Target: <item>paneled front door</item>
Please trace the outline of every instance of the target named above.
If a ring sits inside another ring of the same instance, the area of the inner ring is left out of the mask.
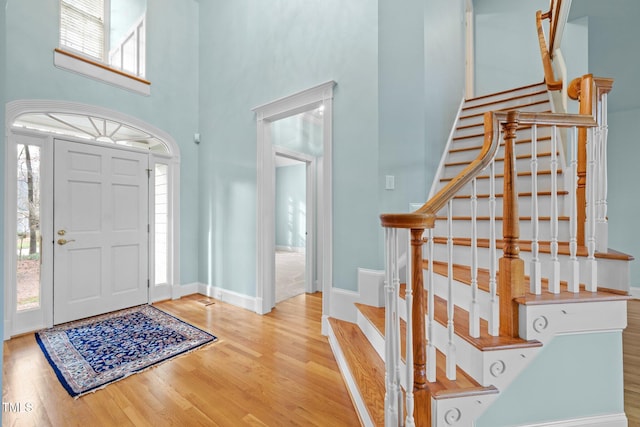
[[[70,321],[145,303],[148,299],[148,156],[144,153],[62,140],[55,140],[54,199],[54,324]]]

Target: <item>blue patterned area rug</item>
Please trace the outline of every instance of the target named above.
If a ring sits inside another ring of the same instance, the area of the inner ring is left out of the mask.
[[[55,372],[61,383],[71,396],[77,397],[100,388],[157,364],[215,341],[216,337],[149,305],[143,305],[119,311],[56,326],[36,333],[36,340]]]

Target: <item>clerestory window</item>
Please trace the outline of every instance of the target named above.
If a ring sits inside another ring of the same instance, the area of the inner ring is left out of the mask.
[[[112,69],[120,70],[137,78],[144,79],[146,71],[145,63],[146,57],[146,39],[145,32],[146,0],[60,0],[60,52],[69,53]]]

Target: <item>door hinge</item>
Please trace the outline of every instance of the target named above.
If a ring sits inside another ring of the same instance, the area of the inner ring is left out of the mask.
[[[150,279],[147,279],[147,287],[150,288]]]
[[[147,228],[148,233],[150,233],[150,223],[149,225],[148,223]]]
[[[151,173],[153,169],[146,169],[149,179],[151,174]]]

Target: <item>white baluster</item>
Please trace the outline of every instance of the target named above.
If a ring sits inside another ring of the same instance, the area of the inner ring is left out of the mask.
[[[436,382],[436,357],[435,334],[435,295],[433,253],[434,255],[434,238],[433,227],[428,230],[428,262],[427,289],[428,293],[427,310],[427,381],[432,382]]]
[[[489,279],[490,295],[490,305],[489,334],[495,336],[499,336],[499,303],[497,293],[497,256],[496,233],[496,215],[495,174],[495,161],[490,162],[490,174],[489,185],[490,189],[489,202],[490,217],[489,224],[489,237],[490,275]]]
[[[480,311],[478,299],[478,270],[477,221],[477,181],[474,177],[472,181],[471,210],[472,233],[471,242],[471,289],[472,299],[470,307],[469,324],[469,333],[471,337],[478,338],[480,335]]]
[[[570,254],[569,266],[568,291],[576,293],[579,292],[579,263],[577,257],[577,227],[578,223],[577,212],[577,189],[578,177],[577,173],[578,163],[578,129],[574,127],[569,143],[570,171],[571,174],[570,179],[569,198],[570,206],[570,240],[569,244]]]
[[[598,144],[599,148],[599,158],[597,159],[598,175],[597,215],[596,232],[596,249],[601,252],[608,252],[608,226],[607,213],[608,181],[607,158],[608,142],[607,94],[604,93],[598,106],[599,126]]]
[[[586,227],[586,233],[588,257],[586,262],[588,275],[586,279],[586,290],[593,292],[597,291],[597,264],[595,258],[595,250],[596,246],[595,235],[595,153],[594,147],[595,129],[591,128],[587,133],[588,134],[587,147],[587,186]]]
[[[560,265],[558,255],[558,205],[557,184],[558,161],[557,126],[552,126],[551,145],[551,216],[550,220],[551,236],[551,255],[549,285],[549,291],[556,294],[560,292]]]
[[[539,222],[538,199],[538,167],[537,144],[537,125],[533,125],[531,132],[531,211],[532,233],[532,240],[531,247],[532,257],[530,267],[530,292],[537,295],[541,294],[541,263],[539,257]]]
[[[405,427],[413,427],[415,424],[413,416],[414,410],[414,401],[413,384],[414,380],[413,363],[413,325],[412,320],[413,302],[412,279],[412,255],[411,234],[410,232],[407,240],[406,285],[405,299],[406,305],[406,410]]]
[[[385,346],[385,382],[386,386],[385,395],[385,426],[391,426],[398,425],[399,418],[397,401],[398,385],[395,377],[396,373],[394,356],[395,348],[395,339],[393,336],[396,329],[394,326],[395,322],[394,304],[393,300],[397,299],[394,287],[397,253],[397,229],[385,228],[386,259],[385,278],[385,329],[386,333]]]
[[[448,238],[447,242],[448,254],[448,282],[447,305],[447,323],[448,339],[446,359],[446,375],[449,380],[456,380],[456,351],[454,341],[455,332],[454,327],[454,314],[453,291],[453,204],[451,199],[448,203]]]

